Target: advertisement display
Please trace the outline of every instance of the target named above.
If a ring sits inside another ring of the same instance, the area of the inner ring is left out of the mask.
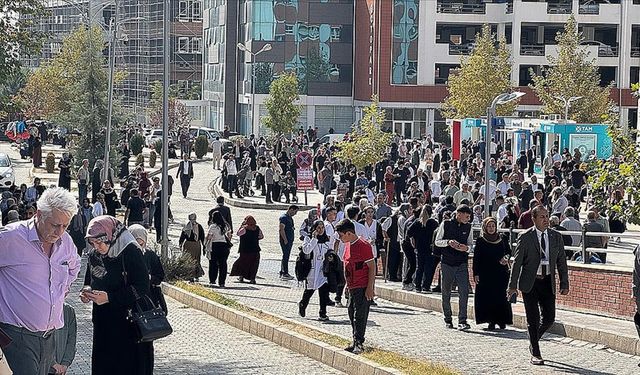
[[[597,144],[597,135],[593,134],[570,134],[570,150],[572,151],[577,148],[582,155],[583,160],[586,160],[592,151],[596,150]]]

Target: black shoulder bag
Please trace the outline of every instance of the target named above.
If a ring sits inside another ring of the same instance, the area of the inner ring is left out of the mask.
[[[140,297],[135,288],[127,283],[127,273],[124,262],[124,254],[122,254],[122,258],[123,274],[125,283],[125,287],[129,286],[132,290],[135,298],[135,309],[129,309],[127,319],[131,322],[136,334],[136,343],[149,342],[168,336],[174,331],[166,317],[166,315],[162,308],[155,305],[148,295]],[[152,309],[144,310],[141,306],[141,300],[144,299]]]

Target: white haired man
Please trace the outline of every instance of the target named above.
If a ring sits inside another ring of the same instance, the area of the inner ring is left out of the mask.
[[[77,201],[67,190],[58,187],[46,190],[37,202],[37,210],[34,218],[10,224],[0,230],[0,312],[0,327],[12,340],[11,344],[4,350],[8,363],[15,374],[46,375],[54,363],[55,347],[53,334],[55,330],[64,327],[63,308],[65,296],[80,270],[80,259],[72,239],[66,231],[72,217],[77,212]]]

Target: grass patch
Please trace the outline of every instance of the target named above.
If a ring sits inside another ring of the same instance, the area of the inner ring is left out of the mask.
[[[344,348],[350,344],[350,340],[344,338],[337,335],[330,334],[302,325],[298,324],[252,308],[200,285],[178,281],[174,285],[180,288],[225,306],[251,315],[268,322],[339,348]],[[427,374],[440,375],[448,375],[459,374],[459,372],[450,368],[443,364],[427,361],[415,359],[395,352],[374,347],[368,346],[362,356],[383,366],[396,369],[408,375],[423,375]]]

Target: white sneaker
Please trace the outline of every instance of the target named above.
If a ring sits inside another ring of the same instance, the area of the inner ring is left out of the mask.
[[[336,301],[335,303],[335,307],[339,308],[343,308],[346,306],[344,305],[343,304],[343,303],[339,301]]]

